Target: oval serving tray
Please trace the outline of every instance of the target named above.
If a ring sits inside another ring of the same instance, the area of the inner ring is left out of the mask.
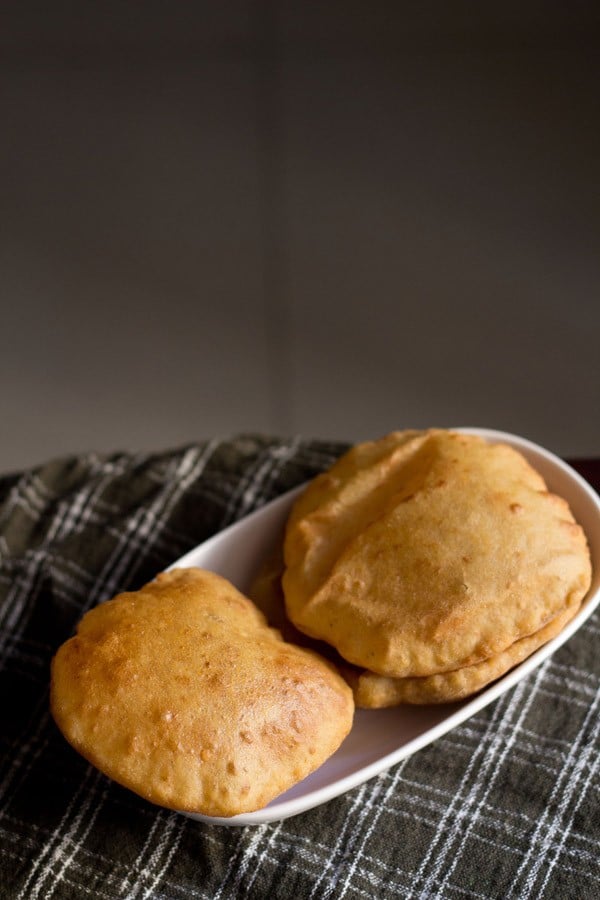
[[[569,503],[575,517],[585,530],[590,545],[593,569],[592,585],[579,612],[560,634],[498,680],[476,695],[458,703],[421,707],[405,705],[381,710],[357,710],[351,732],[337,751],[320,768],[261,810],[228,818],[185,813],[198,820],[230,826],[257,825],[287,818],[324,803],[361,784],[426,746],[476,713],[511,688],[538,666],[580,628],[600,602],[600,498],[574,470],[552,453],[526,439],[506,433],[479,428],[461,428],[456,430],[479,435],[491,443],[504,442],[518,449],[543,476],[550,490],[564,497]],[[247,589],[258,567],[279,538],[295,497],[301,492],[301,487],[285,494],[214,536],[176,561],[170,568],[198,566],[215,572],[227,578],[243,592]]]

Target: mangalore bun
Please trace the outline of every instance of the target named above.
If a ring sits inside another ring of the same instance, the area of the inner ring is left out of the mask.
[[[214,574],[197,569],[181,569],[162,574],[139,591],[120,595],[85,614],[75,636],[61,646],[52,663],[51,706],[56,723],[70,743],[105,774],[151,801],[167,807],[209,815],[228,816],[258,809],[311,772],[335,751],[352,726],[353,703],[350,689],[328,663],[309,651],[285,643],[277,631],[268,627],[262,614],[228,582]]]
[[[536,632],[515,642],[501,653],[479,663],[452,671],[429,676],[398,678],[384,676],[346,662],[333,648],[321,641],[310,638],[295,628],[285,616],[285,605],[281,582],[283,563],[280,552],[276,551],[264,561],[249,591],[248,595],[274,626],[282,630],[287,640],[307,646],[331,660],[352,689],[355,705],[366,710],[406,704],[433,704],[458,701],[477,692],[518,664],[558,634],[580,609],[580,602],[574,601]]]
[[[504,652],[513,643],[536,632],[563,610],[581,601],[589,586],[592,571],[585,537],[564,500],[548,492],[543,479],[516,450],[504,444],[493,445],[475,436],[435,429],[421,432],[396,432],[379,441],[358,445],[309,485],[290,515],[284,547],[286,569],[283,578],[287,613],[301,631],[332,644],[346,660],[373,672],[393,678],[422,677],[471,666]]]
[[[515,642],[504,651],[479,663],[448,672],[422,677],[391,678],[354,667],[345,668],[343,675],[352,688],[357,707],[373,709],[394,706],[401,704],[434,704],[458,701],[475,693],[503,675],[557,635],[575,615],[580,607],[580,603],[574,603],[564,609],[553,619],[535,633]]]

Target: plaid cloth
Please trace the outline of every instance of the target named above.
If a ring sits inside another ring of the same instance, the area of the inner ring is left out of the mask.
[[[64,459],[0,480],[0,611],[1,639],[0,894],[3,898],[286,898],[504,898],[596,898],[600,896],[599,707],[599,618],[597,614],[555,656],[495,703],[424,750],[344,796],[298,817],[261,827],[229,828],[203,824],[150,804],[105,778],[75,753],[58,732],[48,713],[48,677],[51,655],[71,633],[84,610],[124,589],[135,589],[191,547],[263,503],[327,466],[344,448],[339,444],[245,436],[229,442],[208,442],[157,455],[89,455]]]

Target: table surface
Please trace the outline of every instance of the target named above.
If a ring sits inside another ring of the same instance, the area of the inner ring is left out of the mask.
[[[487,708],[433,744],[374,779],[323,806],[283,822],[237,829],[204,824],[153,806],[105,778],[68,747],[48,713],[49,660],[86,609],[123,589],[138,587],[187,550],[265,502],[327,467],[345,449],[341,444],[246,435],[229,441],[211,441],[157,454],[89,454],[54,460],[33,470],[0,478],[0,679],[3,708],[0,765],[0,884],[2,897],[299,898],[437,897],[442,898],[593,898],[600,894],[600,820],[598,816],[598,764],[600,757],[598,613],[546,663]],[[589,481],[600,488],[600,459],[572,461]]]

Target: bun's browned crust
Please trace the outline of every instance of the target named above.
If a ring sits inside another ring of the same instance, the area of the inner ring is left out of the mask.
[[[275,553],[263,564],[249,592],[249,596],[271,623],[284,630],[287,640],[309,647],[332,661],[352,689],[356,706],[365,709],[374,709],[406,704],[432,704],[455,702],[473,694],[503,675],[557,635],[576,614],[580,607],[579,601],[568,605],[553,619],[536,632],[515,642],[504,651],[481,662],[452,671],[429,676],[400,678],[388,677],[348,663],[329,644],[311,638],[300,632],[286,619],[284,598],[281,582],[283,571],[283,555]]]
[[[249,600],[221,577],[198,569],[180,569],[163,574],[137,592],[124,593],[86,613],[75,635],[60,648],[52,663],[51,708],[58,726],[72,745],[105,774],[154,803],[176,809],[224,817],[259,809],[319,766],[337,748],[351,728],[354,707],[350,690],[331,665],[310,651],[285,643]]]
[[[590,585],[591,565],[585,536],[564,500],[549,492],[542,478],[517,451],[504,444],[489,444],[479,437],[434,429],[422,432],[397,432],[379,441],[356,446],[325,473],[310,484],[293,509],[285,536],[283,584],[288,615],[299,630],[332,644],[346,661],[389,678],[421,678],[471,667],[504,653],[516,642],[535,634],[564,610],[576,608]]]
[[[516,641],[504,651],[481,662],[452,671],[423,677],[391,678],[354,667],[348,667],[341,671],[352,688],[356,705],[362,708],[375,709],[403,704],[434,704],[454,702],[468,697],[499,678],[557,635],[575,615],[580,607],[578,602],[565,609],[534,634]]]

